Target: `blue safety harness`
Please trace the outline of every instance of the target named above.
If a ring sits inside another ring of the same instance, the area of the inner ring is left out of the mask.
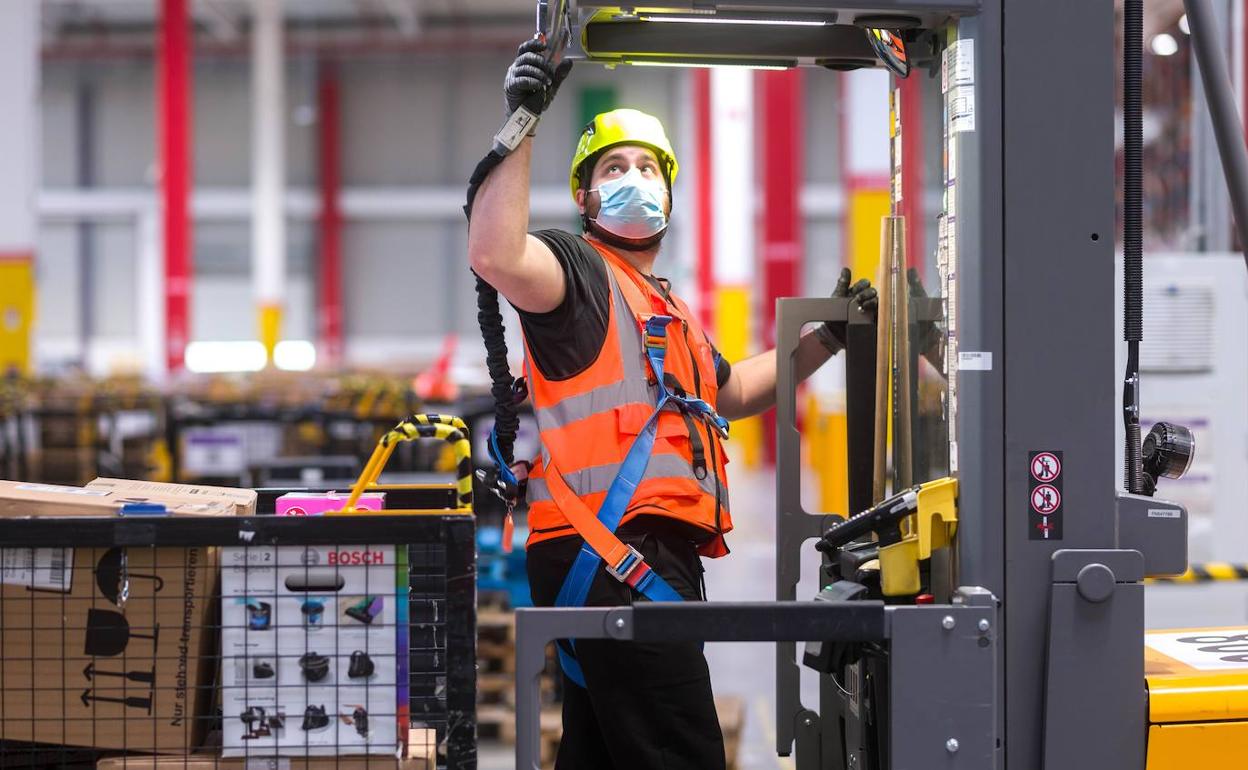
[[[596,518],[612,533],[617,530],[631,500],[646,471],[656,439],[659,413],[669,406],[709,421],[723,437],[727,435],[728,423],[704,400],[676,394],[664,382],[664,367],[667,327],[674,319],[666,315],[651,315],[643,323],[643,340],[645,353],[659,390],[656,407],[633,442],[607,492]],[[624,560],[618,565],[606,565],[606,571],[618,580],[625,582],[648,600],[658,602],[676,602],[684,600],[655,570],[647,568],[639,551],[630,546]],[[556,607],[580,607],[585,605],[591,585],[602,559],[586,541],[582,546],[556,598]],[[568,645],[557,645],[561,665],[566,675],[579,686],[585,687],[584,676],[574,654],[567,649],[574,643],[568,639]]]

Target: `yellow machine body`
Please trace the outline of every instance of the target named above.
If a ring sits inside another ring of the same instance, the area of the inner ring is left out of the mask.
[[[902,538],[899,542],[881,547],[879,551],[881,590],[885,596],[903,596],[918,593],[921,587],[919,561],[930,559],[933,551],[950,545],[957,529],[957,481],[951,477],[922,484],[918,491],[917,511],[902,521]]]
[[[1248,767],[1248,627],[1154,630],[1146,634],[1145,670],[1149,701],[1149,726],[1146,770],[1179,770]]]

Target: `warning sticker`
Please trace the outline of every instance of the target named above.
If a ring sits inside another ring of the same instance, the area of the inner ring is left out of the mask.
[[[69,548],[0,548],[0,583],[25,587],[34,589],[66,592],[70,590],[73,559],[73,550]]]
[[[951,87],[948,97],[947,107],[950,117],[950,134],[975,131],[975,118],[976,110],[974,85],[970,85]]]
[[[1029,540],[1062,540],[1063,488],[1062,478],[1063,466],[1063,452],[1054,450],[1040,450],[1030,452],[1028,458],[1029,497],[1028,502]]]
[[[1043,452],[1036,455],[1031,462],[1031,474],[1034,479],[1043,483],[1049,483],[1056,479],[1061,473],[1061,462],[1052,452]]]
[[[1146,635],[1146,646],[1170,658],[1198,670],[1248,669],[1248,628],[1221,628],[1204,630],[1196,629],[1168,632],[1151,632]]]
[[[1032,507],[1036,512],[1047,515],[1052,513],[1060,507],[1061,501],[1061,495],[1059,490],[1051,484],[1043,484],[1038,486],[1032,491],[1031,502]]]

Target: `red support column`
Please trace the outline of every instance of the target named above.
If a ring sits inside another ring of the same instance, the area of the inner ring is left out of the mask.
[[[340,205],[341,174],[339,133],[340,129],[339,86],[337,71],[331,63],[320,68],[318,91],[319,186],[321,206],[319,233],[318,338],[321,358],[331,367],[342,363],[343,349],[342,239],[343,220]]]
[[[713,328],[715,294],[714,289],[712,183],[712,138],[710,94],[710,69],[692,69],[695,131],[694,151],[696,158],[695,170],[696,224],[696,251],[698,306],[701,324],[707,329]]]
[[[762,261],[762,328],[764,348],[775,346],[775,302],[777,298],[801,295],[803,240],[800,196],[803,183],[803,164],[804,118],[801,71],[794,69],[781,72],[760,72],[755,80],[759,95],[758,113],[761,117],[759,174],[764,202],[760,242]],[[775,462],[775,413],[770,410],[765,417],[765,456],[768,462]]]
[[[924,178],[921,74],[916,73],[900,82],[902,137],[902,197],[900,214],[906,219],[906,254],[909,265],[917,270],[921,278],[925,276],[927,259],[923,252],[925,230],[923,196],[924,190]]]
[[[158,68],[157,81],[159,113],[158,137],[160,145],[164,256],[165,265],[166,363],[171,374],[184,368],[186,347],[189,340],[190,292],[192,278],[191,229],[188,206],[191,183],[191,33],[186,0],[162,0],[158,50]]]

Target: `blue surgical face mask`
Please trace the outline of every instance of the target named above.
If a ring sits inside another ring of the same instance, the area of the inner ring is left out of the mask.
[[[663,231],[667,226],[667,217],[664,211],[664,198],[665,188],[662,182],[656,179],[646,179],[637,168],[633,167],[622,176],[603,182],[589,192],[599,192],[601,204],[597,217],[591,220],[604,230],[621,238],[636,239],[649,238]]]

